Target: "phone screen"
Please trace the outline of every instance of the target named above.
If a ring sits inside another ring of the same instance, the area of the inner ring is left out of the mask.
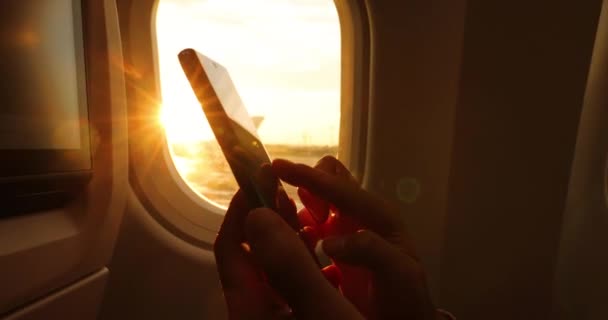
[[[265,164],[270,164],[270,158],[258,136],[256,128],[252,119],[249,115],[233,83],[227,70],[220,64],[192,49],[185,49],[178,56],[183,69],[199,101],[219,144],[240,187],[256,205],[274,208],[276,191],[280,183],[267,169],[263,169]]]

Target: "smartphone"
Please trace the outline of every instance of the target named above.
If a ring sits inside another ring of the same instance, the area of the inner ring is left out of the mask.
[[[192,49],[185,49],[179,53],[178,57],[183,70],[191,85],[214,134],[241,190],[245,192],[251,204],[258,207],[262,206],[275,209],[276,192],[280,185],[279,181],[271,175],[270,167],[264,164],[270,164],[270,158],[264,146],[258,136],[255,124],[249,115],[234,85],[226,68],[217,62],[202,54]]]

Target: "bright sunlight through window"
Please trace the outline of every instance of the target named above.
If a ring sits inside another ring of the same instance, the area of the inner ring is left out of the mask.
[[[249,112],[258,127],[258,132],[272,158],[280,157],[312,165],[324,155],[337,153],[340,111],[340,27],[337,13],[333,0],[160,0],[157,12],[157,38],[163,106],[160,119],[165,129],[173,160],[179,173],[192,189],[205,198],[221,206],[226,206],[238,187],[177,59],[177,55],[183,48],[193,48],[224,65],[228,70]],[[295,200],[293,189],[287,188]]]

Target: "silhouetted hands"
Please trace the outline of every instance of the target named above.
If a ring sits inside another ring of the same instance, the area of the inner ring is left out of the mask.
[[[299,187],[298,193],[305,207],[298,215],[302,228],[298,234],[286,221],[293,221],[296,214],[294,205],[282,191],[277,196],[277,213],[267,208],[251,209],[243,193],[239,191],[232,200],[215,244],[215,251],[218,269],[231,319],[424,319],[438,319],[426,286],[424,273],[407,236],[404,223],[395,209],[377,197],[362,189],[344,166],[333,157],[324,157],[314,168],[281,160],[273,161],[272,171],[285,182]],[[323,239],[323,249],[334,263],[321,271],[311,252],[318,239]]]

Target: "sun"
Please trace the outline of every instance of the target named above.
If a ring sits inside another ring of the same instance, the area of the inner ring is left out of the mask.
[[[212,132],[207,121],[200,107],[194,107],[181,105],[175,101],[168,101],[161,104],[159,115],[159,121],[165,131],[166,137],[170,144],[181,144],[196,143],[213,139]]]

